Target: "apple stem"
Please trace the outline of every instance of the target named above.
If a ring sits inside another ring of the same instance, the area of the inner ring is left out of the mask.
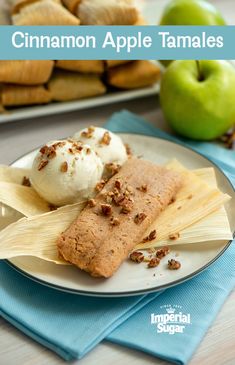
[[[200,61],[198,60],[196,60],[197,69],[198,73],[198,79],[199,81],[203,81],[204,79],[203,75],[202,74],[200,63]]]

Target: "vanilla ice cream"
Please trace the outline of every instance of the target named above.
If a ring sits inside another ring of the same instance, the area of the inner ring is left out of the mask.
[[[94,189],[96,185],[100,180],[103,172],[103,165],[100,158],[97,155],[88,145],[71,140],[63,140],[61,141],[53,141],[42,147],[34,159],[30,178],[33,188],[37,191],[40,196],[53,205],[59,206],[82,201],[94,195]]]
[[[100,158],[103,164],[115,163],[121,165],[127,160],[127,154],[125,146],[119,136],[103,128],[97,127],[90,127],[77,132],[71,137],[77,141],[81,141],[91,146],[91,147],[97,154]]]

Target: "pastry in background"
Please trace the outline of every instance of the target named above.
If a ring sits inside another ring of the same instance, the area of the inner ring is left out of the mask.
[[[49,79],[51,75],[54,65],[54,61],[48,60],[10,60],[5,61],[1,60],[0,63],[0,82],[16,84],[25,85],[36,85],[46,83]]]
[[[108,69],[107,78],[107,83],[112,86],[123,89],[130,89],[139,88],[151,85],[158,81],[160,77],[160,69],[157,65],[150,61],[141,60],[139,61],[135,61],[122,65]]]
[[[107,60],[106,63],[108,68],[114,67],[125,64],[132,61],[128,60]]]
[[[25,86],[15,85],[3,84],[1,90],[1,99],[2,105],[7,107],[14,106],[32,105],[37,104],[45,104],[51,102],[51,97],[50,92],[43,86]]]
[[[11,13],[14,14],[18,13],[22,7],[27,6],[37,1],[45,1],[43,0],[8,0],[8,2],[11,8]],[[49,0],[56,3],[61,4],[61,1],[59,0]]]
[[[77,7],[77,15],[80,20],[82,25],[132,25],[136,23],[138,19],[139,14],[137,9],[134,4],[132,0],[81,0]]]
[[[11,24],[11,20],[10,7],[8,3],[7,2],[3,2],[0,6],[0,25],[9,25]]]
[[[52,100],[57,101],[66,101],[75,100],[101,95],[106,92],[106,87],[97,75],[80,74],[78,73],[68,71],[56,70],[53,74],[52,78],[48,81],[48,88],[52,96]]]
[[[104,71],[104,62],[100,60],[59,60],[57,61],[56,62],[56,67],[67,70],[80,72],[83,73],[89,73],[102,74]]]
[[[80,22],[78,18],[72,14],[65,8],[61,5],[51,0],[45,0],[33,2],[26,6],[20,8],[18,13],[12,15],[12,21],[14,25],[79,25]]]
[[[80,4],[81,0],[62,0],[62,2],[64,5],[71,13],[76,14],[77,14],[78,5]]]

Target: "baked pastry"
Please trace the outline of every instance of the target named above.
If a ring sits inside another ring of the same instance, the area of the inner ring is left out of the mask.
[[[12,17],[12,21],[14,25],[79,25],[79,19],[71,13],[61,5],[51,0],[47,0],[39,1],[35,0],[37,1],[30,4],[19,8],[18,13],[14,13]]]
[[[156,65],[149,61],[142,60],[130,62],[126,64],[111,68],[108,69],[107,78],[107,83],[112,86],[123,89],[132,89],[139,88],[151,85],[158,81],[160,77],[160,68]]]
[[[48,88],[52,96],[52,100],[59,101],[65,101],[76,100],[104,94],[107,91],[105,86],[97,75],[89,75],[83,74],[67,71],[60,70],[56,70],[53,75],[48,84]]]
[[[21,106],[25,105],[44,104],[51,102],[51,96],[48,90],[46,90],[44,86],[23,86],[17,85],[3,84],[1,91],[1,99],[2,105],[7,107],[10,106]]]
[[[106,63],[108,68],[114,67],[125,64],[132,61],[128,60],[107,60]]]
[[[5,2],[3,2],[0,7],[0,25],[9,25],[11,24],[10,9],[9,4],[8,4]]]
[[[163,167],[158,166],[148,161],[138,159],[133,157],[126,162],[118,173],[112,177],[98,195],[87,206],[81,213],[75,221],[60,237],[57,242],[59,253],[66,260],[88,272],[93,276],[98,277],[111,277],[121,264],[128,256],[131,251],[142,239],[146,230],[155,220],[161,212],[172,200],[182,185],[181,176]]]
[[[14,14],[18,13],[20,10],[20,9],[33,3],[39,1],[45,1],[43,0],[8,0],[9,4],[10,2],[11,9],[11,13]],[[61,1],[59,0],[49,0],[56,3],[61,4]]]
[[[10,60],[5,61],[1,60],[0,63],[0,82],[17,84],[24,85],[33,85],[42,84],[48,81],[51,75],[54,65],[54,61],[46,60]]]
[[[56,67],[67,70],[80,72],[83,73],[91,73],[100,74],[104,72],[104,62],[100,60],[59,60],[57,61],[56,62]]]
[[[138,19],[138,11],[134,5],[132,0],[81,0],[77,7],[77,15],[83,25],[133,25]]]

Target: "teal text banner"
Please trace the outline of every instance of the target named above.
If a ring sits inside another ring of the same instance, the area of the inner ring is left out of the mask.
[[[113,59],[134,59],[138,60],[143,59],[226,59],[228,60],[235,59],[235,49],[234,45],[235,33],[235,26],[19,26],[0,26],[0,43],[1,49],[0,56],[0,60],[49,59],[55,60],[66,59],[72,60]]]

